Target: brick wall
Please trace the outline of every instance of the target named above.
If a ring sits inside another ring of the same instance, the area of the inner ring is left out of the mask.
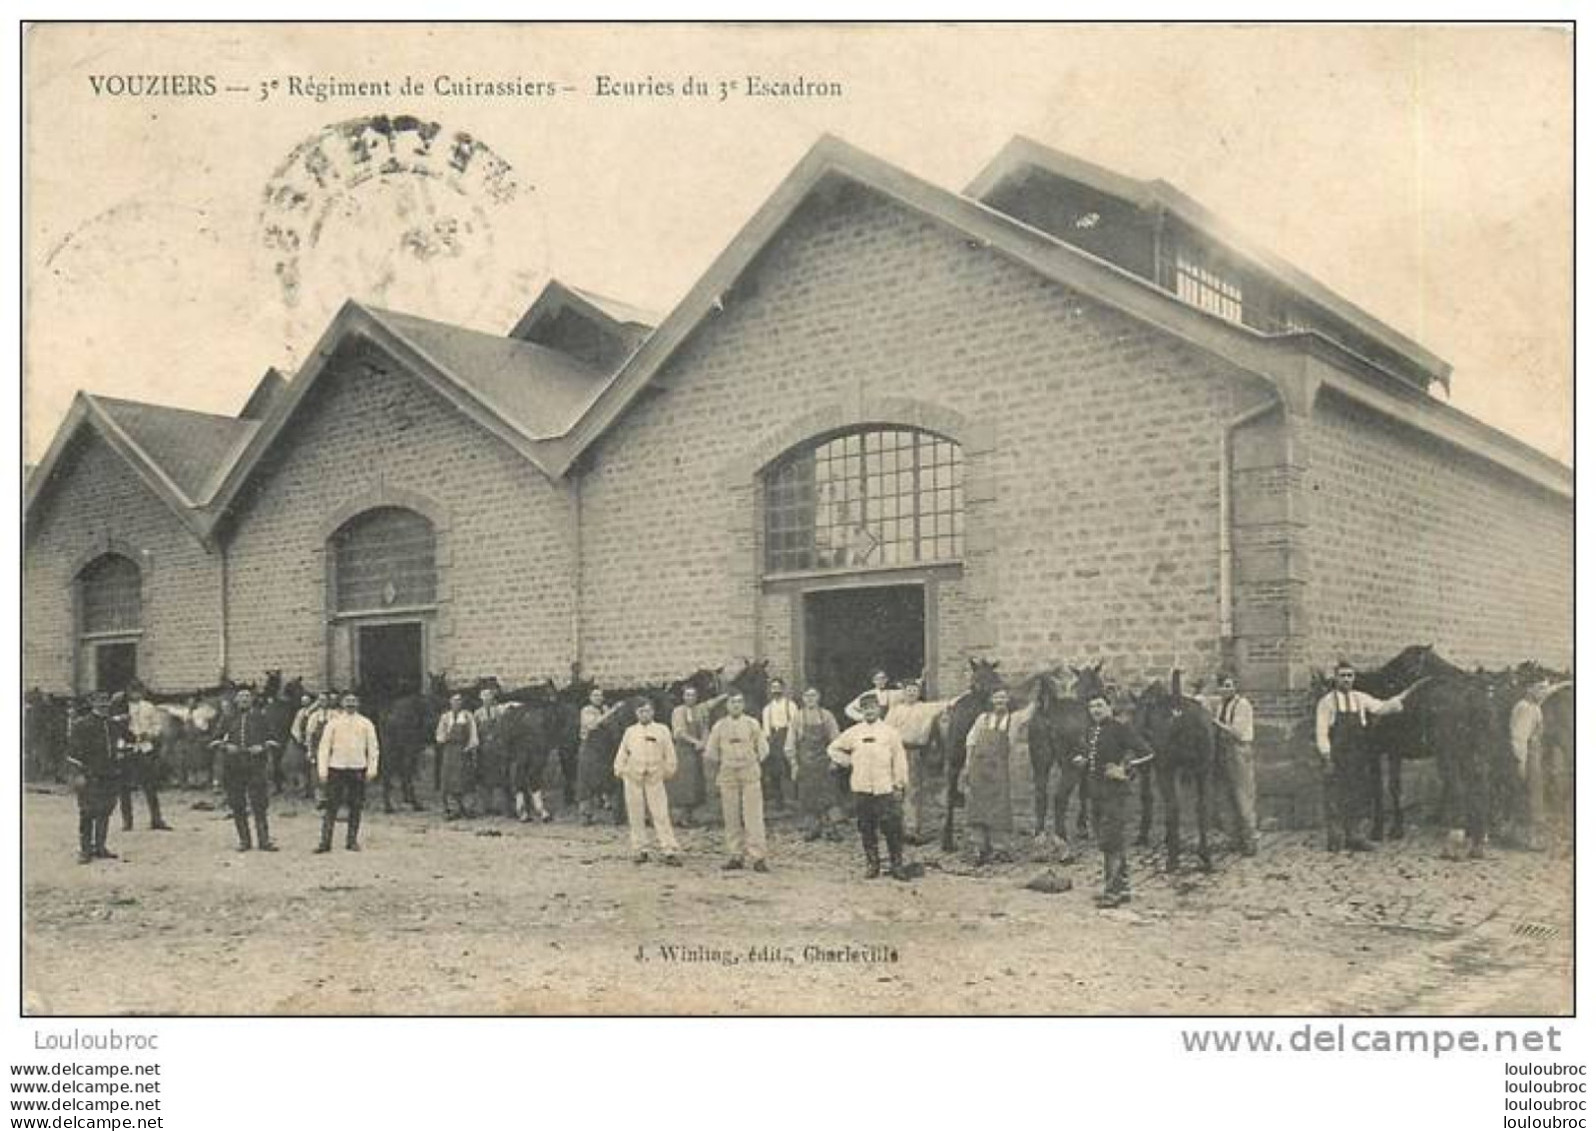
[[[24,556],[24,684],[58,692],[74,691],[74,573],[107,548],[128,554],[141,568],[144,635],[138,643],[138,672],[151,688],[178,691],[215,683],[220,667],[219,558],[208,552],[171,511],[97,434],[85,429],[57,470],[58,480],[27,526]],[[83,665],[92,681],[87,656]]]
[[[319,682],[327,678],[347,679],[348,642],[327,632],[325,540],[341,521],[374,504],[405,505],[428,514],[438,539],[439,607],[428,628],[428,666],[462,680],[493,673],[508,681],[564,673],[574,653],[572,526],[568,493],[502,442],[479,429],[434,391],[372,348],[344,350],[311,393],[252,481],[228,546],[231,667],[235,675],[249,679],[274,666]]]
[[[790,613],[759,593],[757,468],[780,453],[794,421],[813,420],[816,430],[861,422],[928,423],[965,444],[969,501],[964,577],[943,589],[939,682],[960,689],[967,655],[994,655],[1013,673],[1060,660],[1106,659],[1110,671],[1127,683],[1165,675],[1172,664],[1207,673],[1218,663],[1218,428],[1229,403],[1228,382],[1211,360],[1122,315],[1090,302],[880,197],[849,189],[837,198],[803,207],[753,270],[659,374],[660,392],[642,398],[597,444],[582,485],[584,655],[594,672],[616,681],[660,678],[733,655],[790,647]],[[770,655],[774,667],[790,673],[791,655]]]
[[[1310,565],[1309,620],[1316,662],[1328,668],[1340,654],[1358,663],[1382,662],[1410,643],[1433,643],[1441,654],[1461,664],[1500,667],[1532,658],[1559,667],[1571,666],[1573,646],[1572,505],[1480,461],[1375,415],[1330,393],[1323,393],[1313,414],[1308,488]]]

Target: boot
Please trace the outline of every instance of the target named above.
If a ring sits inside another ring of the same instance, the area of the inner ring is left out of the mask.
[[[346,838],[346,851],[359,851],[358,835],[361,819],[361,813],[359,809],[352,809],[349,814]]]
[[[80,849],[77,861],[81,864],[91,863],[95,856],[95,843],[96,821],[92,816],[80,815],[79,822],[79,829]]]
[[[335,820],[335,813],[329,809],[323,811],[319,844],[315,851],[317,853],[325,853],[330,852]]]
[[[417,798],[415,792],[413,780],[409,779],[404,781],[403,790],[403,799],[410,806],[413,811],[421,811],[423,807]]]
[[[278,849],[270,838],[268,816],[264,811],[256,815],[256,826],[258,846],[260,851],[274,852]]]
[[[237,851],[243,852],[251,850],[253,846],[248,818],[246,814],[234,811],[233,818],[238,838]]]
[[[96,821],[95,828],[95,839],[94,856],[98,859],[117,859],[118,855],[107,850],[107,843],[110,819],[109,813]]]
[[[151,790],[147,797],[150,814],[150,829],[158,831],[171,831],[172,827],[163,820],[158,796]]]
[[[878,852],[867,852],[867,864],[865,876],[866,880],[872,880],[880,877],[881,873],[881,866]]]

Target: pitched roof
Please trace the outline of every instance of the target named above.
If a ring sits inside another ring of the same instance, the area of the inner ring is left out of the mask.
[[[1269,278],[1400,357],[1428,378],[1448,386],[1452,366],[1418,343],[1347,300],[1300,269],[1247,238],[1195,200],[1162,179],[1142,180],[1132,178],[1022,136],[1016,136],[989,162],[965,190],[965,194],[986,202],[1005,181],[1036,169],[1084,185],[1148,211],[1163,210],[1252,265]]]
[[[566,433],[608,374],[558,351],[537,344],[466,329],[450,324],[368,306],[366,311],[532,439],[552,438]]]
[[[827,134],[818,141],[715,260],[689,292],[601,390],[568,435],[548,444],[546,462],[559,477],[624,413],[700,324],[724,311],[736,283],[801,205],[822,187],[839,179],[874,191],[1000,255],[1188,341],[1273,384],[1283,370],[1299,369],[1298,359],[1309,354],[1333,361],[1327,382],[1342,393],[1568,498],[1573,494],[1572,472],[1565,464],[1414,389],[1411,383],[1317,331],[1269,335],[1190,305],[1150,281],[971,198],[936,186]]]
[[[208,540],[209,528],[198,503],[210,494],[216,478],[235,459],[248,435],[255,431],[255,422],[78,393],[44,457],[26,481],[24,514],[30,514],[56,480],[55,472],[85,429],[99,436],[198,539]]]
[[[238,415],[243,419],[259,420],[267,414],[273,401],[287,388],[288,381],[276,367],[269,367],[258,383]]]
[[[203,505],[208,499],[213,477],[239,450],[258,425],[255,421],[91,394],[90,399],[123,430],[135,446],[176,485],[189,505]]]

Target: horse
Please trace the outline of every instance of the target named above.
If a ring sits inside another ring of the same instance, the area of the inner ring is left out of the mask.
[[[433,743],[438,720],[447,705],[447,682],[441,674],[429,673],[425,689],[395,698],[379,710],[376,721],[383,758],[381,781],[385,812],[393,812],[392,792],[395,785],[399,786],[401,801],[418,811],[422,808],[415,794],[415,779],[420,766],[421,752]]]
[[[1485,677],[1465,671],[1439,656],[1432,645],[1409,645],[1377,670],[1358,674],[1354,687],[1383,700],[1415,687],[1402,712],[1373,719],[1368,731],[1370,792],[1372,808],[1371,840],[1383,840],[1387,831],[1385,803],[1388,798],[1391,809],[1390,836],[1395,840],[1405,836],[1406,814],[1403,805],[1402,770],[1404,760],[1434,758],[1441,776],[1443,817],[1451,829],[1463,828],[1472,844],[1481,847],[1489,820],[1492,741],[1498,732],[1493,715],[1494,697]]]
[[[1195,792],[1199,860],[1203,872],[1213,869],[1208,840],[1209,805],[1208,796],[1214,761],[1213,717],[1199,701],[1182,693],[1180,669],[1173,670],[1169,689],[1154,681],[1135,698],[1135,726],[1156,753],[1153,766],[1164,816],[1166,865],[1171,874],[1178,869],[1181,850],[1180,819],[1180,795],[1182,783],[1190,783]]]
[[[966,758],[966,740],[971,729],[982,713],[990,709],[990,695],[1004,684],[998,672],[999,662],[972,657],[970,664],[969,688],[952,702],[944,713],[936,731],[944,753],[945,779],[945,810],[941,843],[942,851],[950,853],[954,851],[954,812],[963,800],[958,788]]]
[[[750,661],[744,657],[741,667],[734,676],[728,677],[724,666],[716,674],[716,687],[722,698],[718,701],[712,701],[710,716],[711,726],[726,714],[724,698],[734,692],[743,695],[746,713],[758,720],[768,700],[770,676],[768,670],[769,660]]]
[[[303,681],[298,677],[285,687],[280,669],[267,669],[259,695],[261,707],[266,717],[269,737],[276,744],[271,747],[271,784],[274,793],[281,794],[284,783],[283,759],[285,751],[289,748],[292,723],[301,705]],[[292,697],[284,693],[291,691]]]
[[[1056,768],[1060,782],[1053,799],[1055,836],[1064,844],[1067,856],[1072,855],[1067,820],[1069,797],[1079,791],[1078,835],[1085,836],[1088,826],[1088,803],[1084,773],[1072,760],[1081,752],[1092,721],[1086,705],[1091,698],[1104,693],[1100,662],[1090,668],[1071,668],[1074,678],[1073,694],[1066,696],[1058,686],[1062,668],[1040,673],[1021,684],[1020,694],[1030,688],[1035,707],[1029,721],[1027,737],[1035,797],[1035,834],[1038,840],[1046,840],[1050,777]]]
[[[552,819],[542,800],[549,758],[557,746],[562,715],[559,692],[551,679],[506,693],[505,709],[501,722],[501,734],[509,764],[509,773],[515,811],[523,822],[539,818],[547,821]]]
[[[24,698],[24,780],[63,780],[68,750],[69,723],[75,704],[71,698],[47,693],[37,687],[26,692]]]

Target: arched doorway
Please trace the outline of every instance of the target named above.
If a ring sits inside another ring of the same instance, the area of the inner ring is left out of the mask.
[[[142,573],[136,561],[121,553],[109,552],[96,557],[81,570],[76,579],[76,599],[78,630],[79,688],[119,692],[138,676],[138,647],[143,634],[142,613]]]
[[[767,591],[786,589],[793,593],[795,659],[803,680],[818,687],[826,704],[837,707],[868,685],[871,672],[881,666],[897,681],[936,671],[937,581],[958,574],[964,549],[964,466],[961,445],[943,435],[912,427],[871,425],[823,435],[785,453],[764,472],[764,580]]]
[[[396,506],[379,506],[362,512],[341,525],[330,538],[333,651],[333,681],[358,687],[374,706],[421,689],[427,667],[428,635],[436,612],[438,582],[436,536],[431,520],[411,509]]]

